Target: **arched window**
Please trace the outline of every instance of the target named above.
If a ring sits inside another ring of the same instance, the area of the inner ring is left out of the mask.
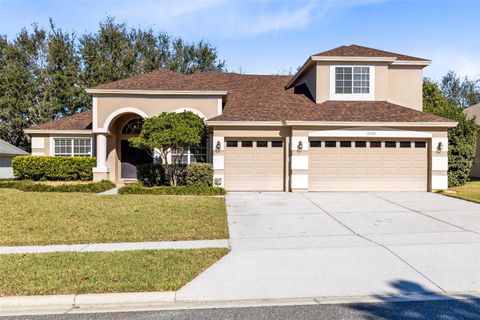
[[[142,128],[144,119],[140,117],[136,117],[138,118],[133,118],[126,123],[123,127],[122,130],[122,134],[139,134]]]

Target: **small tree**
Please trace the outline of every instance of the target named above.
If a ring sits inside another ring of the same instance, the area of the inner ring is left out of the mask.
[[[449,166],[448,171],[448,181],[450,186],[457,186],[465,184],[468,180],[470,171],[475,153],[477,138],[477,127],[474,119],[468,119],[464,112],[451,100],[447,99],[437,84],[425,78],[423,85],[423,103],[424,111],[433,114],[447,118],[458,122],[457,126],[453,128],[449,128],[448,133],[449,146],[448,153]]]
[[[200,145],[203,138],[206,132],[206,127],[202,118],[189,111],[179,113],[163,113],[158,116],[146,119],[143,124],[143,126],[139,136],[130,138],[129,141],[133,147],[147,150],[152,157],[158,152],[165,166],[165,175],[167,180],[172,186],[177,184],[176,175],[183,155],[188,149]],[[170,161],[168,156],[174,149],[179,156]]]

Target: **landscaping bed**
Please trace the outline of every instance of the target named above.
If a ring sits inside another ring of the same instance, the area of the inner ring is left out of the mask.
[[[78,192],[97,193],[109,190],[116,186],[112,181],[104,180],[99,182],[79,181],[53,181],[39,182],[28,180],[0,180],[0,188],[10,188],[30,192]]]
[[[21,254],[0,255],[0,296],[23,295],[71,294],[93,293],[167,291],[177,290],[195,277],[223,256],[228,253],[228,249],[215,249],[165,250],[150,250],[115,252],[61,253]]]
[[[93,194],[83,193],[70,194],[64,193],[23,192],[14,189],[0,189],[0,245],[34,245],[148,241],[216,239],[228,238],[228,228],[224,198],[190,196],[132,195],[101,196]]]
[[[182,186],[166,186],[150,187],[146,187],[139,183],[133,183],[125,186],[119,189],[119,194],[135,194],[176,195],[189,195],[208,196],[212,196],[225,195],[226,193],[225,189],[211,186],[198,185]]]
[[[480,203],[480,179],[475,181],[468,181],[465,185],[457,187],[452,187],[448,190],[440,192],[441,194],[452,197],[458,198],[469,201]]]

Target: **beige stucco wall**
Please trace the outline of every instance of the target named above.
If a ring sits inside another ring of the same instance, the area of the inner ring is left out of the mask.
[[[423,69],[418,66],[390,66],[388,69],[388,101],[417,110],[422,111],[422,96],[423,74]]]
[[[97,127],[102,128],[109,115],[118,110],[125,108],[134,108],[143,112],[149,117],[158,115],[163,112],[172,112],[183,108],[196,110],[202,114],[208,119],[212,118],[218,114],[218,106],[219,100],[223,97],[209,96],[159,96],[137,95],[127,95],[123,96],[96,96],[96,121]]]
[[[351,65],[374,66],[375,70],[375,101],[387,101],[417,110],[422,110],[422,94],[423,70],[421,66],[401,66],[389,65],[386,63],[373,63],[369,62],[365,63],[333,62],[316,62],[316,102],[321,103],[331,99],[330,94],[330,65]]]

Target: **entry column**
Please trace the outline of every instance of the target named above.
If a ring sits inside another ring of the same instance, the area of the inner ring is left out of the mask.
[[[93,181],[108,180],[109,178],[109,170],[106,163],[107,147],[107,135],[104,133],[96,133],[96,162],[97,166],[93,170]]]

